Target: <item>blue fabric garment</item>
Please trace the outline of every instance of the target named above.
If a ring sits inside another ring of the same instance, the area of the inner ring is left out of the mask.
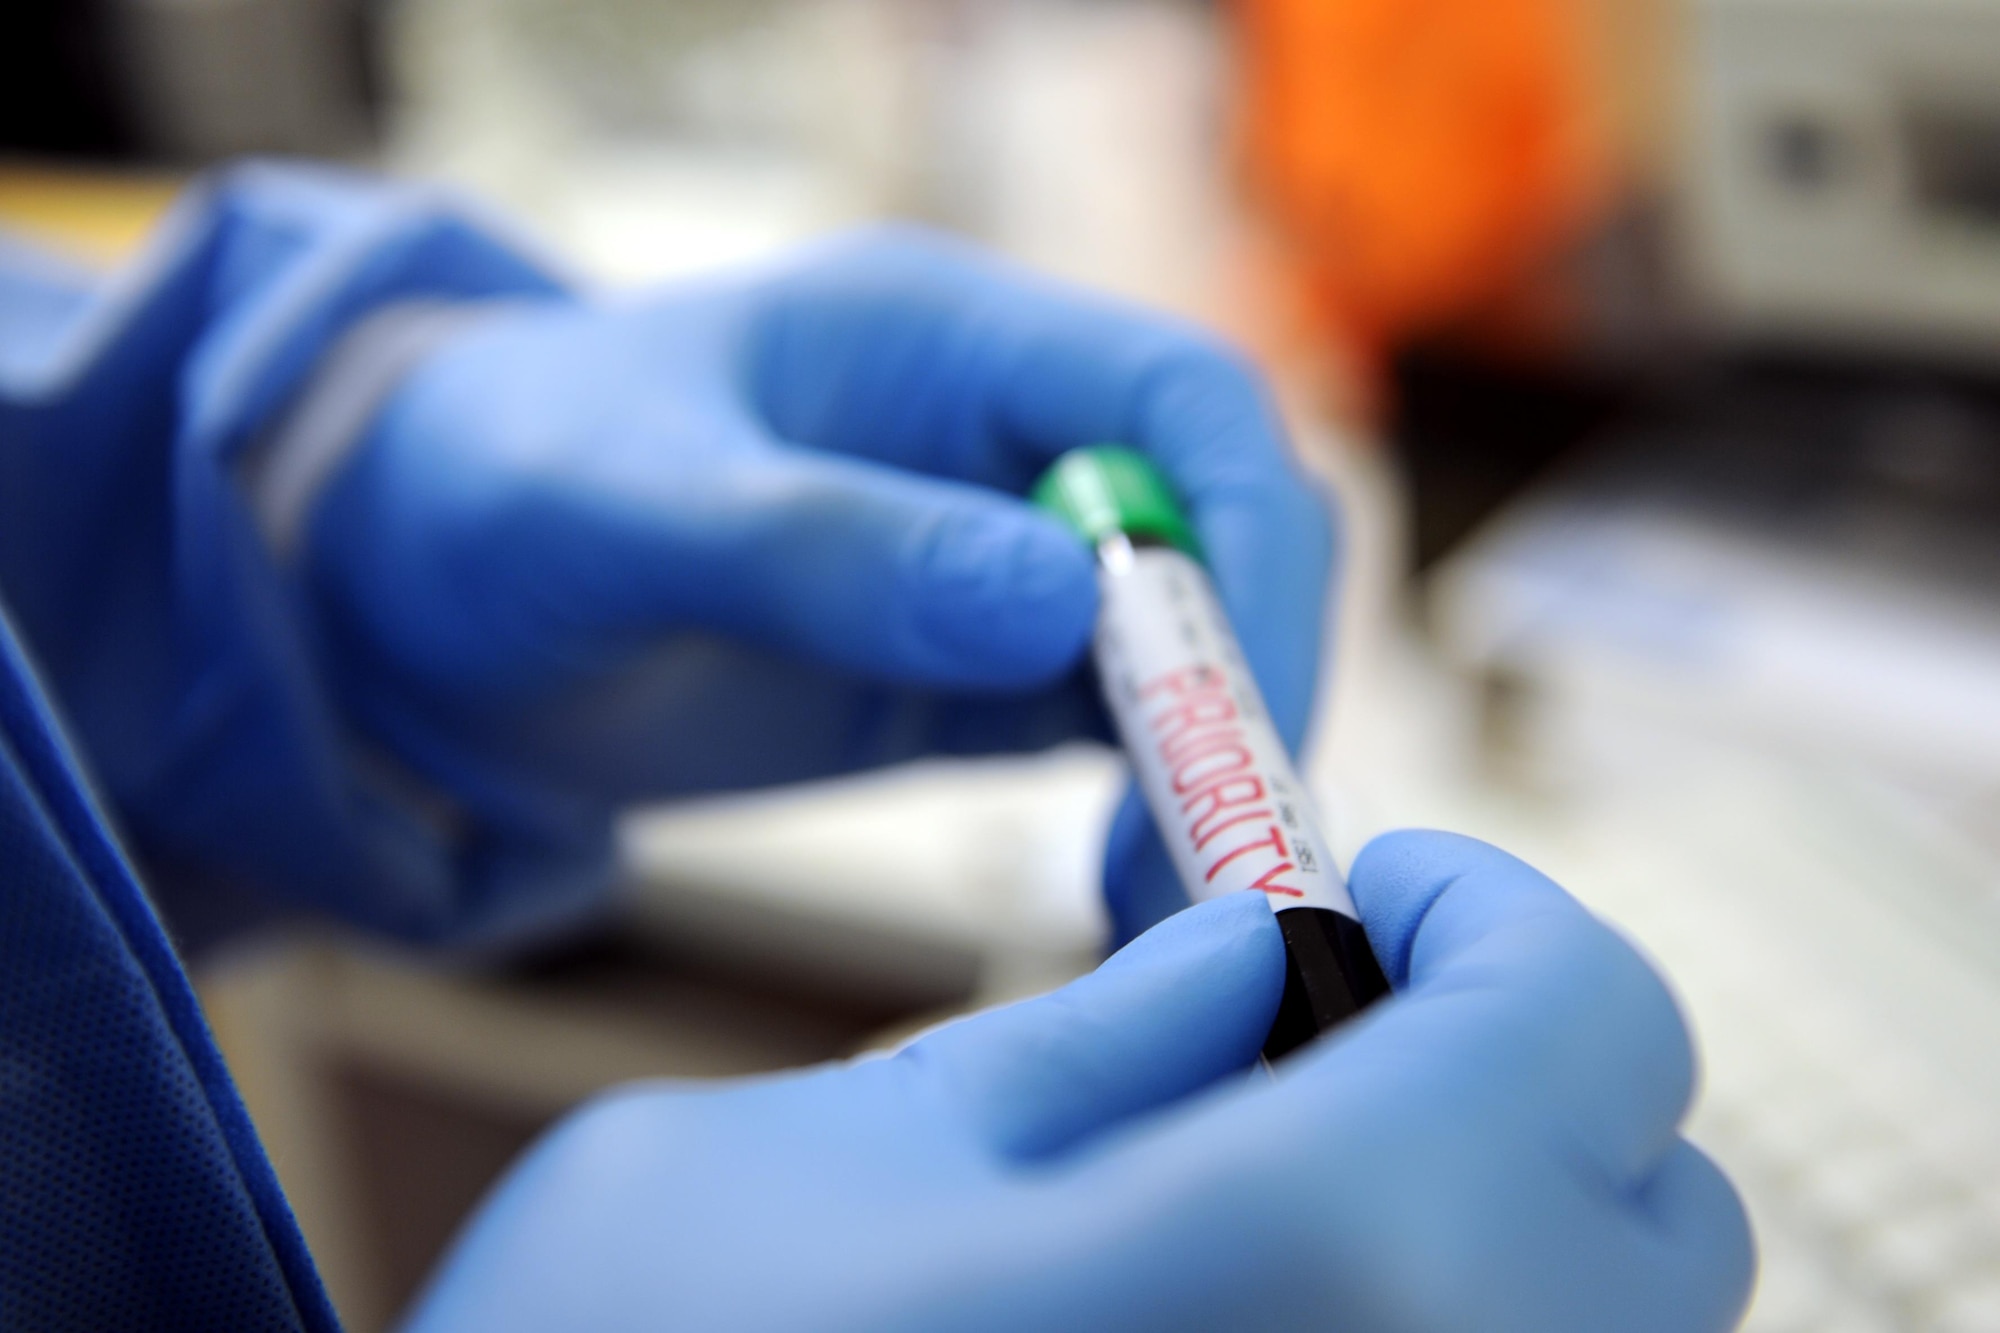
[[[392,301],[556,294],[555,281],[431,195],[327,173],[256,165],[220,178],[184,202],[143,264],[106,286],[11,241],[0,245],[0,1327],[30,1329],[334,1329],[337,1322],[161,924],[110,829],[114,815],[182,938],[216,934],[240,916],[248,884],[285,909],[328,912],[411,939],[482,939],[532,928],[582,901],[602,878],[603,830],[485,830],[473,822],[441,827],[371,787],[311,665],[310,630],[253,528],[232,471],[294,395],[323,349],[355,320]]]
[[[274,1177],[163,931],[90,796],[9,623],[0,617],[0,1326],[13,1329],[335,1329],[337,1322]]]
[[[394,301],[559,295],[556,281],[430,193],[319,171],[252,165],[189,197],[146,261],[107,291],[91,293],[58,269],[20,264],[18,249],[0,255],[0,588],[59,705],[72,724],[179,938],[196,945],[236,924],[250,902],[336,914],[373,930],[417,941],[478,942],[529,933],[578,910],[600,888],[609,857],[605,823],[439,820],[388,781],[344,728],[313,665],[311,629],[256,531],[233,471],[280,415],[324,351],[356,320]]]

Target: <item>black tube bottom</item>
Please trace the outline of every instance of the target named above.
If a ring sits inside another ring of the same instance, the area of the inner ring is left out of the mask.
[[[1276,912],[1286,950],[1286,979],[1279,1009],[1263,1048],[1265,1059],[1274,1062],[1344,1021],[1388,992],[1389,986],[1359,923],[1342,914],[1325,908],[1293,907]]]

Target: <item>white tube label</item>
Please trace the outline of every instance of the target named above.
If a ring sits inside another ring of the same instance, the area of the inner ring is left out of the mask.
[[[1126,548],[1120,543],[1098,569],[1102,602],[1094,653],[1109,711],[1185,888],[1197,902],[1246,888],[1262,891],[1275,911],[1296,906],[1324,907],[1356,919],[1356,910],[1315,822],[1307,793],[1295,772],[1204,568],[1171,547]]]

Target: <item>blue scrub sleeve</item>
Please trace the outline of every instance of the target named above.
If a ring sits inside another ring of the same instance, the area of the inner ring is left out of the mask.
[[[315,663],[314,632],[293,579],[260,531],[244,483],[334,347],[364,321],[389,309],[569,298],[562,282],[440,193],[324,170],[256,163],[216,177],[183,199],[140,264],[104,284],[11,242],[0,245],[0,592],[94,765],[95,774],[183,945],[196,947],[262,914],[324,913],[412,941],[492,946],[587,912],[608,878],[610,836],[605,814],[509,801],[504,819],[414,780],[349,727]]]

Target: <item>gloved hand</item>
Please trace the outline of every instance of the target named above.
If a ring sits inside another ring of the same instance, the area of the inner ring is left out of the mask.
[[[743,1083],[635,1086],[581,1110],[536,1147],[477,1216],[416,1311],[412,1333],[546,1329],[861,1330],[1423,1330],[1427,1333],[1728,1329],[1746,1300],[1754,1261],[1744,1215],[1727,1181],[1676,1132],[1693,1083],[1689,1040],[1667,990],[1630,947],[1529,866],[1467,838],[1408,832],[1377,840],[1355,863],[1352,890],[1399,994],[1267,1076],[1247,1073],[1281,992],[1281,944],[1269,909],[1255,894],[1235,895],[1174,916],[1069,988],[932,1032],[895,1056]]]
[[[1078,668],[1097,608],[1092,558],[1071,533],[1017,498],[1065,448],[1117,440],[1148,451],[1179,486],[1282,734],[1298,744],[1312,699],[1330,546],[1327,513],[1291,463],[1264,392],[1241,360],[1199,332],[1016,273],[942,240],[892,231],[832,244],[775,271],[677,288],[628,305],[527,304],[460,335],[416,366],[323,499],[308,530],[308,563],[344,708],[419,770],[498,819],[607,808],[632,799],[805,779],[927,754],[1020,750],[1105,731],[1100,707]],[[1113,900],[1129,935],[1184,902],[1137,803],[1129,800],[1114,841]]]

